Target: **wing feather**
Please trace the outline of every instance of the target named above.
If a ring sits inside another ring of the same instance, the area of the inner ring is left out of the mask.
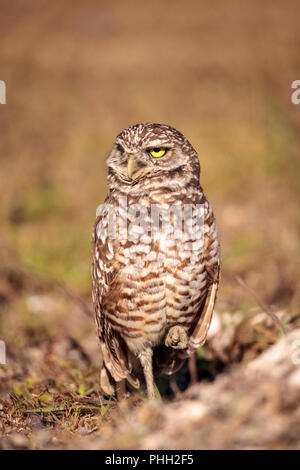
[[[114,258],[108,257],[107,238],[104,232],[107,234],[107,225],[104,218],[106,214],[103,212],[96,218],[93,235],[93,257],[92,270],[93,292],[93,302],[95,307],[97,328],[102,356],[102,362],[100,376],[100,384],[104,393],[111,395],[115,392],[115,383],[125,379],[135,388],[139,388],[139,380],[132,374],[132,366],[129,354],[124,341],[116,330],[114,330],[107,316],[103,307],[104,300],[110,295],[117,272],[114,265]]]
[[[220,276],[220,247],[216,222],[211,206],[207,201],[204,224],[205,228],[204,239],[204,247],[203,262],[205,265],[207,276],[207,291],[204,301],[201,306],[192,327],[192,331],[189,344],[188,353],[190,355],[197,349],[205,343],[210,325],[212,317],[217,294]]]

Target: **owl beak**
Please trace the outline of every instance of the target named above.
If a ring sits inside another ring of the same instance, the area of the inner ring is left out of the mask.
[[[144,162],[140,161],[136,156],[130,155],[128,159],[127,166],[127,171],[129,178],[135,177],[134,176],[135,174],[145,166]]]
[[[130,179],[134,171],[135,167],[135,161],[133,156],[131,154],[128,159],[127,168],[127,172]]]

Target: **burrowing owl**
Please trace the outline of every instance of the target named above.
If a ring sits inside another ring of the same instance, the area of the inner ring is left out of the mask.
[[[102,354],[101,386],[104,393],[113,394],[117,384],[125,379],[132,386],[138,389],[141,381],[146,383],[149,398],[155,397],[153,375],[161,373],[173,374],[195,350],[205,342],[213,311],[219,279],[220,263],[220,251],[215,219],[210,205],[199,182],[200,167],[196,151],[182,134],[168,125],[147,123],[131,126],[120,133],[107,160],[109,192],[104,204],[98,209],[93,236],[93,299]]]

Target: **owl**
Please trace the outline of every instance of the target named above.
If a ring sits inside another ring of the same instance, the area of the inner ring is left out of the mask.
[[[195,350],[205,342],[212,316],[219,282],[220,268],[220,247],[214,214],[200,184],[200,166],[197,153],[183,134],[168,125],[151,123],[144,123],[128,127],[117,136],[112,150],[107,159],[108,175],[108,194],[103,205],[99,206],[93,232],[92,292],[102,359],[100,381],[103,392],[112,396],[124,382],[131,388],[146,387],[148,398],[155,398],[154,377],[159,374],[174,374]]]

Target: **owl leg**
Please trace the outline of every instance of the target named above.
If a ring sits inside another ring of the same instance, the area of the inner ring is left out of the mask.
[[[117,399],[119,400],[123,399],[126,393],[126,381],[124,379],[119,382],[118,381],[116,385],[116,389]]]
[[[169,330],[165,340],[165,344],[167,347],[171,347],[175,349],[186,349],[188,345],[188,338],[187,334],[185,330],[182,326],[178,325],[175,325]]]
[[[149,400],[150,399],[154,399],[156,398],[154,385],[153,372],[152,361],[153,351],[150,347],[141,352],[138,356],[142,366],[146,382],[147,392]]]

